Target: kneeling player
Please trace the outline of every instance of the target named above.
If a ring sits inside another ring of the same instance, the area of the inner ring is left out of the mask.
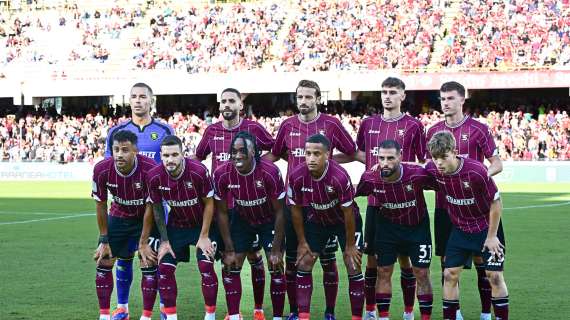
[[[362,222],[358,208],[354,200],[354,190],[349,176],[345,169],[333,160],[329,160],[330,142],[325,136],[318,134],[308,138],[305,145],[305,153],[306,163],[297,166],[291,173],[289,177],[289,192],[288,199],[291,205],[292,219],[298,239],[297,262],[297,289],[296,294],[299,313],[299,319],[309,319],[312,290],[312,269],[317,258],[323,253],[328,239],[337,235],[341,248],[344,252],[344,260],[349,278],[349,294],[353,319],[361,319],[364,305],[364,278],[361,271],[362,227]],[[305,206],[307,222],[303,222],[303,211]]]
[[[155,221],[161,237],[161,243],[158,255],[160,276],[158,286],[164,305],[164,312],[169,320],[177,319],[176,305],[177,291],[177,284],[175,276],[176,267],[178,262],[189,262],[189,246],[195,245],[197,263],[202,279],[202,292],[205,303],[205,320],[215,320],[215,313],[218,283],[213,263],[216,250],[216,242],[210,239],[214,207],[213,198],[214,190],[206,167],[198,161],[184,158],[181,139],[173,135],[165,137],[161,144],[161,154],[162,164],[157,166],[148,174],[149,198],[153,205]],[[168,220],[166,224],[162,201],[166,202],[170,208]]]
[[[492,301],[496,319],[501,320],[508,320],[508,293],[506,284],[503,277],[503,268],[505,256],[504,236],[498,227],[501,215],[502,206],[498,190],[492,178],[488,176],[487,169],[480,162],[466,158],[458,157],[455,138],[450,132],[444,131],[435,134],[428,143],[428,149],[432,156],[433,161],[427,164],[427,171],[435,177],[440,191],[445,195],[447,209],[453,224],[451,234],[446,247],[443,296],[443,305],[444,319],[456,319],[456,312],[459,301],[459,294],[457,284],[464,264],[471,255],[482,256],[485,263],[486,272],[492,287]]]
[[[156,264],[156,255],[151,249],[147,240],[154,224],[151,205],[146,203],[147,194],[146,173],[154,167],[156,163],[151,159],[138,154],[136,134],[125,130],[114,133],[112,141],[112,157],[104,160],[95,165],[93,176],[92,197],[96,200],[97,220],[100,232],[99,245],[94,255],[97,265],[96,285],[100,311],[100,320],[110,320],[110,301],[113,288],[113,280],[112,269],[116,258],[129,260],[133,258],[135,248],[130,244],[139,242],[139,256],[141,259],[141,269],[143,276],[141,282],[143,298],[143,315],[140,320],[150,320],[157,293]],[[113,319],[121,320],[129,319],[128,306],[120,306],[113,313]],[[108,214],[107,212],[107,201],[108,191],[114,197]],[[158,244],[152,239],[155,246]]]
[[[391,281],[394,265],[399,255],[409,256],[412,263],[414,276],[417,280],[417,294],[422,320],[431,319],[433,296],[429,273],[429,269],[431,261],[432,247],[429,218],[423,193],[424,189],[434,189],[435,181],[423,167],[415,164],[401,163],[401,147],[395,140],[385,140],[379,146],[378,160],[380,172],[369,170],[363,174],[357,189],[357,196],[373,196],[375,201],[379,206],[375,213],[376,229],[374,248],[378,266],[378,279],[376,289],[376,299],[380,320],[389,320],[389,310],[392,293]]]
[[[220,232],[225,244],[223,277],[229,316],[229,320],[240,319],[241,280],[240,274],[247,252],[251,251],[253,242],[258,238],[260,244],[265,249],[271,280],[270,288],[274,319],[282,319],[285,299],[285,277],[283,271],[283,256],[282,247],[284,240],[284,231],[283,200],[285,196],[284,184],[278,168],[272,162],[260,159],[260,153],[257,147],[255,138],[248,133],[242,131],[235,136],[230,146],[231,161],[220,166],[214,171],[214,180],[216,192],[216,207],[218,208]],[[227,198],[233,199],[234,205],[234,212],[230,223],[228,217]]]

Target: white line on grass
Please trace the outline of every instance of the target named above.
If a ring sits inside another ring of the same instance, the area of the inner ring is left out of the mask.
[[[4,222],[0,223],[0,226],[5,225],[9,225],[24,224],[31,223],[48,221],[59,220],[69,219],[82,217],[89,216],[93,216],[96,214],[90,213],[88,214],[80,214],[67,216],[59,217],[55,217],[39,219],[28,220],[18,221]]]
[[[570,201],[566,201],[568,202],[557,203],[553,204],[537,205],[524,206],[514,207],[503,208],[503,210],[517,210],[524,209],[539,208],[552,207],[556,207],[570,205]]]
[[[39,212],[23,211],[19,211],[15,210],[13,211],[0,211],[0,214],[4,214],[8,215],[12,214],[13,215],[20,215],[18,214],[27,215],[40,215],[65,216],[73,214],[73,212]],[[85,214],[89,212],[87,212],[80,212],[77,214]]]

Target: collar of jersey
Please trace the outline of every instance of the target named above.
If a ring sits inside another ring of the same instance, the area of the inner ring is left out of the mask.
[[[456,175],[462,170],[464,164],[465,158],[458,156],[457,157],[460,161],[460,163],[458,167],[453,173],[447,174],[445,174],[449,176]]]
[[[299,115],[297,115],[298,119],[301,123],[308,124],[312,123],[316,121],[320,118],[321,114],[322,113],[318,112],[317,116],[313,119],[309,121],[304,121],[301,119]]]
[[[330,164],[328,160],[327,159],[326,164],[325,170],[324,170],[322,175],[320,176],[322,177],[316,178],[318,179],[312,178],[315,182],[319,182],[320,181],[325,177],[327,173],[329,168],[329,164]]]
[[[229,128],[224,125],[223,121],[222,119],[221,125],[224,129],[229,130],[233,130],[239,127],[242,123],[244,119],[242,118],[240,118],[240,121],[234,126],[233,127],[229,127]]]
[[[455,128],[459,127],[465,123],[469,117],[468,115],[464,115],[464,117],[459,123],[452,126],[448,124],[444,119],[444,122],[445,126],[449,128]]]
[[[401,119],[405,116],[405,113],[401,112],[401,114],[399,116],[391,118],[386,118],[382,115],[380,116],[383,121],[388,122],[395,122]]]
[[[242,176],[248,176],[250,175],[255,171],[256,167],[257,161],[254,160],[253,162],[253,166],[250,172],[249,172],[245,174],[240,173],[239,170],[235,169],[237,173]],[[233,167],[235,168],[235,166]]]

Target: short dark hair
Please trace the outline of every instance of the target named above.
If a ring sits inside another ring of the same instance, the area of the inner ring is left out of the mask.
[[[247,149],[247,141],[248,141],[253,145],[254,153],[254,158],[256,162],[260,160],[261,152],[258,147],[256,142],[256,138],[248,132],[246,131],[239,131],[234,137],[231,142],[229,153],[230,151],[230,155],[234,149],[235,142],[239,139],[242,139]]]
[[[458,93],[461,97],[465,97],[466,90],[464,86],[457,82],[453,81],[448,81],[450,82],[446,82],[441,85],[440,92],[446,92],[457,91]]]
[[[176,145],[180,147],[180,150],[183,150],[183,144],[180,138],[179,138],[175,135],[168,135],[164,137],[160,145],[161,147],[164,146],[171,146]]]
[[[138,137],[133,132],[126,130],[120,130],[113,133],[111,141],[111,145],[113,145],[115,141],[116,142],[130,142],[134,145],[136,146],[138,142]]]
[[[146,88],[149,94],[149,96],[153,96],[153,91],[151,87],[147,84],[146,83],[138,82],[133,85],[131,89],[132,91],[132,88]]]
[[[396,150],[398,154],[401,150],[401,146],[400,145],[397,141],[393,140],[384,140],[379,144],[379,148],[384,149],[396,149]]]
[[[240,91],[234,88],[226,88],[220,93],[223,94],[227,92],[231,92],[234,93],[239,97],[237,98],[241,99],[241,95]]]
[[[321,134],[315,134],[306,139],[308,140],[304,143],[315,143],[322,144],[328,152],[329,150],[330,152],[330,143],[329,139],[325,136]]]
[[[401,79],[394,77],[388,77],[382,82],[381,87],[395,87],[400,89],[405,90],[405,84]]]
[[[321,91],[319,86],[317,83],[317,82],[310,80],[300,80],[298,84],[296,89],[295,92],[297,92],[300,86],[301,87],[312,88],[316,90],[315,93],[317,98],[321,96]]]

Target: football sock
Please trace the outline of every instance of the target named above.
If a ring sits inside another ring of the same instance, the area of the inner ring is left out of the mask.
[[[96,291],[99,303],[100,314],[104,316],[110,315],[110,308],[111,296],[113,289],[113,279],[112,268],[108,267],[98,266],[96,269]]]
[[[158,284],[157,267],[141,268],[142,276],[141,281],[141,285],[143,305],[143,313],[146,315],[151,316],[156,299],[158,288]]]
[[[336,261],[336,257],[333,255],[328,253],[323,255],[320,259],[323,271],[323,284],[325,295],[326,308],[325,313],[330,314],[334,314],[335,310],[336,301],[338,293],[338,286],[339,278],[337,266]]]
[[[284,274],[278,271],[274,271],[276,272],[271,272],[271,278],[270,291],[273,310],[273,316],[279,318],[283,316],[284,306],[285,301],[286,283]]]
[[[446,320],[456,320],[457,311],[459,306],[459,300],[449,300],[443,299],[443,319]]]
[[[285,274],[286,278],[286,287],[287,295],[290,307],[290,313],[296,313],[298,312],[296,296],[296,292],[297,288],[296,283],[297,271],[295,263],[295,260],[291,261],[286,261],[286,270]]]
[[[508,320],[509,302],[509,298],[507,295],[506,297],[494,298],[492,298],[492,302],[496,320]]]
[[[258,256],[256,261],[250,261],[251,271],[251,276],[254,299],[254,309],[262,309],[263,307],[264,294],[265,278],[265,273],[264,264],[262,256]]]
[[[298,270],[297,273],[296,286],[297,290],[296,295],[299,314],[299,317],[308,317],[310,312],[310,308],[313,285],[312,273]]]
[[[225,289],[226,293],[226,298],[228,314],[231,316],[235,315],[239,315],[240,309],[240,303],[242,292],[242,288],[240,275],[241,269],[235,269],[230,271],[222,270],[223,285]]]
[[[430,319],[432,312],[433,298],[433,294],[424,294],[422,295],[417,295],[421,317],[422,317],[422,320]]]
[[[349,277],[349,293],[352,316],[353,320],[356,317],[362,317],[364,306],[364,299],[365,301],[364,292],[364,277],[362,273],[358,273]]]
[[[366,307],[366,311],[376,311],[375,296],[375,288],[377,277],[377,268],[366,268],[365,275],[365,287],[364,289],[365,293]]]
[[[199,260],[198,263],[198,268],[201,274],[202,293],[203,295],[207,313],[215,313],[216,305],[217,301],[218,285],[218,280],[217,275],[214,269],[214,265],[212,261],[207,260]]]
[[[376,296],[376,302],[378,310],[378,317],[383,318],[389,318],[389,310],[391,302],[391,293],[376,293],[375,298]]]
[[[176,313],[177,285],[175,274],[176,269],[175,265],[164,263],[159,264],[159,270],[160,276],[158,284],[160,295],[163,299],[164,307],[164,311],[167,315],[172,313]]]
[[[128,312],[128,306],[130,289],[133,279],[133,259],[124,259],[118,258],[116,264],[116,279],[117,295],[117,299],[118,307],[124,307]]]
[[[478,287],[481,304],[481,313],[491,313],[491,305],[492,291],[491,286],[486,274],[485,268],[485,264],[474,264],[477,272],[478,282]]]
[[[401,268],[401,286],[403,294],[404,304],[404,310],[409,313],[413,312],[414,302],[415,304],[416,286],[416,279],[413,273],[412,268]]]

